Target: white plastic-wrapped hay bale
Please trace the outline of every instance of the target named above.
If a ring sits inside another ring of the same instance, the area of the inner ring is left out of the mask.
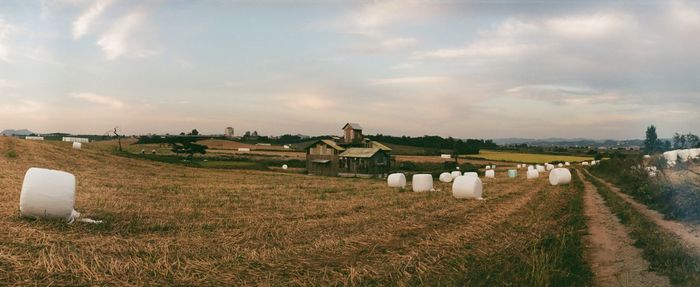
[[[446,172],[442,172],[439,177],[439,181],[446,183],[452,182],[453,179],[451,174]]]
[[[478,177],[462,176],[454,180],[452,190],[454,198],[463,199],[481,199],[483,194],[483,186],[481,181]]]
[[[485,172],[485,177],[488,178],[495,178],[495,170],[489,170]]]
[[[387,181],[389,187],[398,188],[405,188],[406,184],[406,178],[404,174],[402,173],[393,173],[388,176]]]
[[[652,157],[649,155],[644,155],[643,158],[645,159],[649,159]]]
[[[680,157],[681,162],[687,162],[690,158],[691,160],[690,150],[684,149],[686,150],[678,150],[677,152],[679,159]]]
[[[564,165],[566,166],[570,166],[571,165],[570,162],[565,162]]]
[[[595,161],[591,161],[590,164],[592,166],[596,165],[596,161],[594,160]]]
[[[157,152],[154,148],[151,152],[154,156]]]
[[[539,172],[535,169],[530,169],[532,170],[528,170],[527,175],[527,179],[535,179],[539,177]]]
[[[562,168],[560,167],[564,167],[564,164],[563,163],[559,163],[558,166],[558,167]]]
[[[554,165],[551,164],[547,164],[545,167],[547,171],[550,171],[554,169],[555,168]]]
[[[487,169],[491,169],[491,166],[490,165],[486,165],[485,168],[485,169],[489,170]]]
[[[289,169],[288,168],[288,165],[284,164],[283,166],[282,164],[282,169],[285,170]]]
[[[549,175],[549,181],[552,186],[568,184],[571,182],[571,177],[572,177],[570,172],[569,169],[563,168],[557,168],[553,170],[552,170]]]
[[[496,165],[491,165],[491,169],[496,169]]]
[[[65,172],[39,168],[30,168],[25,175],[20,196],[20,214],[25,217],[44,218],[57,218],[72,221],[74,208],[76,180],[74,175]]]
[[[540,165],[538,165],[537,164],[536,169],[538,173],[542,173],[546,172],[545,167]]]
[[[77,150],[81,150],[82,146],[82,143],[80,142],[73,142],[72,147],[72,148]]]
[[[587,162],[582,162],[581,164],[584,166],[589,166],[589,163]]]
[[[535,170],[535,166],[531,165],[529,165],[528,168],[528,170]]]
[[[458,177],[461,176],[462,176],[462,175],[461,171],[453,171],[451,174],[451,176],[453,180]]]
[[[664,158],[669,162],[673,162],[677,161],[678,157],[677,151],[668,151],[663,153]]]
[[[478,173],[474,172],[465,172],[463,176],[467,177],[471,177],[478,178]]]
[[[431,191],[433,188],[433,180],[432,175],[428,174],[417,174],[412,176],[412,187],[414,192],[424,192]]]
[[[518,174],[517,170],[513,169],[509,169],[511,170],[508,170],[508,177],[511,178],[516,178]]]

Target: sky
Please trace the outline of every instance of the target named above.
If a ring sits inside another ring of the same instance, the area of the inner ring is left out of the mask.
[[[0,7],[0,129],[26,128],[36,132],[60,132],[103,134],[117,125],[125,134],[174,133],[195,129],[208,134],[223,134],[225,126],[233,126],[237,135],[253,129],[264,135],[300,134],[314,135],[337,134],[346,122],[359,122],[367,134],[453,136],[458,138],[557,137],[606,139],[643,138],[646,125],[655,124],[662,138],[677,132],[700,132],[700,1],[274,1],[160,0],[156,1],[104,0],[5,0]]]

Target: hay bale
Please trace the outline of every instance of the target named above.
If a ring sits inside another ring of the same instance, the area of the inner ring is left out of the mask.
[[[646,159],[650,159],[651,157],[651,155],[644,155],[643,158]]]
[[[288,165],[284,164],[283,163],[282,168],[283,170],[287,170],[288,169]]]
[[[558,167],[562,168],[560,167],[564,167],[564,164],[563,163],[559,163],[558,166]]]
[[[566,166],[570,166],[571,165],[570,162],[565,162],[564,166],[565,165]]]
[[[76,180],[74,175],[65,172],[39,168],[30,168],[25,175],[20,196],[20,212],[21,216],[37,218],[57,218],[72,222],[74,208]]]
[[[530,169],[532,170],[528,170],[527,175],[527,179],[534,179],[539,178],[539,174],[538,170],[534,169]]]
[[[488,178],[495,178],[495,170],[489,170],[485,172],[485,177]]]
[[[568,184],[572,181],[571,180],[572,177],[569,169],[563,168],[557,168],[553,170],[552,170],[549,175],[549,181],[552,186]]]
[[[589,163],[587,162],[582,162],[581,164],[584,166],[589,166]]]
[[[554,165],[550,164],[546,164],[545,168],[546,168],[547,171],[550,171],[554,169]]]
[[[72,148],[77,150],[81,150],[82,146],[82,143],[80,142],[73,142],[72,147]]]
[[[545,167],[541,165],[537,165],[536,168],[536,169],[538,173],[542,173],[546,172]]]
[[[531,165],[529,165],[528,168],[528,170],[535,170],[536,169],[535,166]]]
[[[428,174],[417,174],[412,176],[412,187],[414,192],[425,192],[433,190],[433,180],[432,175]]]
[[[491,169],[491,166],[490,165],[486,165],[485,168],[485,169],[489,170],[487,169]]]
[[[513,169],[509,169],[511,170],[508,170],[508,177],[511,178],[515,178],[519,175],[518,174],[517,170]]]
[[[151,152],[154,156],[157,152],[154,148]]]
[[[453,180],[458,177],[461,176],[462,176],[462,175],[461,171],[453,171],[451,174]]]
[[[442,182],[447,183],[452,182],[453,179],[451,174],[447,172],[442,172],[439,177],[439,181]]]
[[[461,176],[454,180],[453,187],[452,186],[453,197],[460,199],[481,199],[483,192],[483,186],[481,180],[477,177],[465,176]]]
[[[478,178],[478,173],[474,172],[465,172],[463,176],[469,177],[473,177]]]
[[[406,184],[406,178],[404,174],[402,173],[394,173],[389,175],[387,179],[388,185],[389,187],[400,188],[405,188]]]

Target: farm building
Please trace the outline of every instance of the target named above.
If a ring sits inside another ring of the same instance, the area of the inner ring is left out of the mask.
[[[384,177],[388,175],[391,165],[392,159],[390,155],[391,149],[381,143],[364,138],[362,134],[362,129],[358,124],[348,123],[343,128],[345,135],[343,139],[338,142],[336,140],[328,139],[319,140],[311,144],[306,148],[307,160],[307,170],[309,174],[315,175],[365,177]]]

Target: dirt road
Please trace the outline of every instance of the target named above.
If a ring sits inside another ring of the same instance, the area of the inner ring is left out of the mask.
[[[585,215],[587,219],[589,234],[584,237],[586,259],[590,262],[591,268],[595,275],[595,283],[599,286],[671,286],[668,278],[649,271],[649,264],[642,256],[642,251],[633,246],[634,241],[629,237],[627,229],[609,209],[595,187],[591,183],[584,180],[585,191],[584,198]],[[580,178],[584,179],[582,173],[577,169]]]

